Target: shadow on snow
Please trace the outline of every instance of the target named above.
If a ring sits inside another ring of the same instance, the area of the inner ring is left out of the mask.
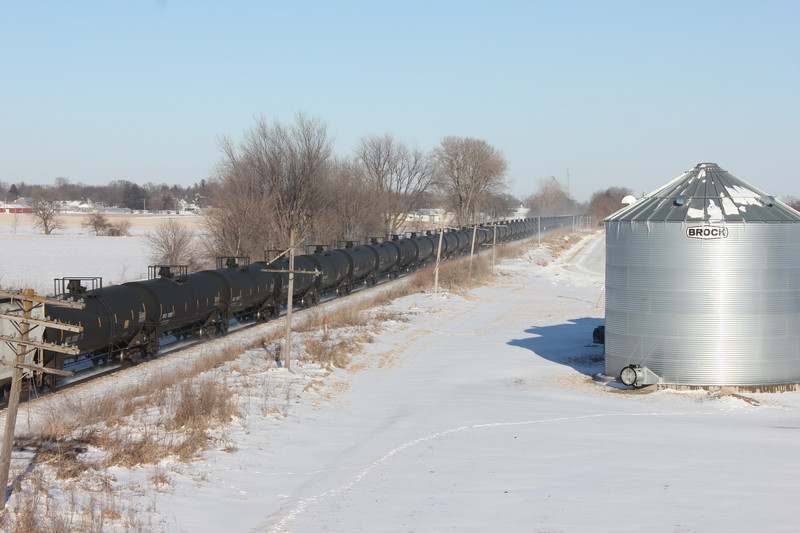
[[[592,335],[594,328],[604,323],[603,318],[588,318],[571,319],[566,323],[547,326],[534,326],[524,331],[532,336],[522,339],[514,339],[508,342],[509,345],[524,348],[547,360],[570,367],[581,373],[591,376],[604,371],[604,354],[603,345],[593,343]]]

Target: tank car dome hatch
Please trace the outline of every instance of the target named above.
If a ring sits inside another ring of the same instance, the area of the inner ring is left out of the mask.
[[[606,218],[606,285],[605,374],[620,377],[626,384],[641,385],[657,383],[708,386],[778,385],[800,382],[800,213],[712,163],[703,163]]]

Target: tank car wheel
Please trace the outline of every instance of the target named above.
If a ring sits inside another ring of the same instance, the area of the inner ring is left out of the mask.
[[[151,358],[157,358],[159,354],[160,345],[158,341],[152,339],[147,345],[146,352],[147,350],[147,355]]]
[[[217,334],[221,336],[222,335],[226,334],[229,328],[229,324],[227,320],[223,320],[218,323],[216,328],[217,332]]]
[[[131,366],[137,364],[141,360],[143,348],[139,347],[135,348],[130,348],[123,350],[120,354],[120,363],[124,366]]]
[[[45,376],[44,381],[44,385],[50,389],[56,389],[60,380],[60,376],[51,374]]]

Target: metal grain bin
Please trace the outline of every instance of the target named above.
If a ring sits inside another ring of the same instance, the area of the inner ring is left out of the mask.
[[[620,376],[624,383],[638,385],[657,383],[696,385],[767,385],[800,382],[800,213],[711,163],[704,163],[605,219],[606,237],[606,291],[605,366],[607,376]]]

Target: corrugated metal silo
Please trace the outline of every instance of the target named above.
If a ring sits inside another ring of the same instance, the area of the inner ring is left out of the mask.
[[[703,163],[606,219],[606,299],[605,360],[606,374],[637,385],[657,383],[696,385],[768,385],[800,382],[800,213],[711,163]]]

